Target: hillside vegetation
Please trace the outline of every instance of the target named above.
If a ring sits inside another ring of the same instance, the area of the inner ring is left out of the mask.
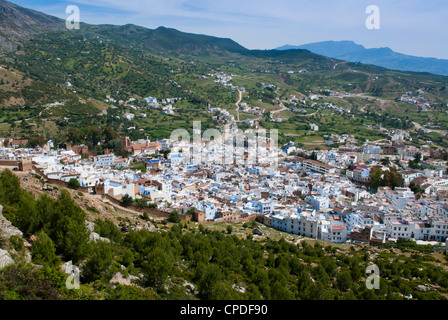
[[[0,299],[202,299],[283,300],[346,299],[350,300],[399,299],[445,299],[448,292],[447,256],[436,253],[429,247],[419,247],[402,240],[393,246],[370,247],[361,245],[335,245],[313,240],[287,241],[283,234],[271,239],[239,231],[256,227],[257,223],[234,225],[223,230],[219,226],[184,223],[158,222],[153,231],[131,229],[124,218],[118,227],[112,220],[97,217],[93,221],[93,229],[102,239],[91,241],[92,229],[88,228],[86,210],[77,205],[67,190],[63,189],[54,197],[43,192],[36,198],[20,187],[20,181],[10,170],[0,172],[0,203],[4,206],[3,215],[24,233],[23,237],[12,236],[8,239],[2,235],[1,248],[10,252],[16,263],[0,270]],[[67,260],[80,267],[80,289],[69,290],[65,284],[68,275],[60,268]],[[366,267],[376,264],[380,271],[380,289],[366,288]],[[125,281],[120,284],[114,282],[119,273]],[[422,285],[429,291],[421,291]]]

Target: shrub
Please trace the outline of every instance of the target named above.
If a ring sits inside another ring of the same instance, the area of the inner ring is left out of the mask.
[[[74,178],[71,178],[68,183],[69,186],[72,187],[77,188],[75,187],[80,187],[80,184],[78,180]]]

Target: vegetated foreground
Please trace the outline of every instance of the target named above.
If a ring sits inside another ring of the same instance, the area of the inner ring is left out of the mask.
[[[0,248],[8,252],[15,263],[0,268],[0,299],[82,299],[126,299],[130,300],[177,299],[235,299],[242,300],[265,299],[281,300],[294,299],[310,300],[339,299],[351,300],[396,299],[446,299],[448,290],[447,256],[426,246],[416,246],[413,242],[401,241],[380,246],[354,245],[338,245],[285,234],[269,229],[272,236],[253,236],[251,231],[258,223],[224,225],[199,225],[195,223],[174,223],[163,221],[147,224],[148,217],[136,216],[110,208],[107,214],[89,206],[89,201],[83,200],[84,195],[65,189],[47,193],[35,188],[29,191],[21,188],[21,180],[7,169],[0,172],[0,202],[3,207],[3,216],[23,232],[23,236],[10,233],[6,227],[0,230]],[[69,290],[66,286],[67,275],[63,264],[70,261],[81,269],[80,288]],[[366,268],[374,263],[380,271],[380,289],[368,289],[366,285]],[[27,181],[25,188],[39,184],[35,177],[25,173],[22,182]],[[150,226],[143,228],[135,228],[138,221]]]

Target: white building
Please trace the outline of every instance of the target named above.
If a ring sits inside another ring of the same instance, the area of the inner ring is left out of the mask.
[[[274,204],[272,201],[264,200],[265,199],[258,201],[251,201],[245,204],[244,209],[246,211],[250,211],[259,214],[265,214],[272,213],[274,209]]]
[[[320,228],[320,237],[319,237],[321,240],[336,243],[344,243],[346,242],[348,237],[347,227],[344,223],[325,220],[326,221],[321,221]]]
[[[313,207],[315,210],[319,211],[328,209],[330,206],[330,201],[328,197],[318,196],[311,196],[313,197],[309,198],[309,202]]]
[[[376,155],[380,155],[381,153],[381,147],[376,145],[366,145],[365,147],[364,145],[363,151],[364,153],[369,154]]]
[[[94,164],[100,166],[106,166],[113,165],[114,163],[115,158],[114,154],[110,154],[106,155],[101,155],[94,157]]]
[[[207,220],[213,220],[217,218],[217,208],[214,204],[206,202],[201,201],[197,201],[194,203],[194,207],[199,210],[205,212],[206,217],[204,218]]]
[[[360,211],[356,211],[358,212],[351,212],[346,215],[346,224],[349,232],[353,231],[356,228],[364,229],[364,228],[369,226],[373,227],[374,225],[378,225],[372,216],[366,214]]]

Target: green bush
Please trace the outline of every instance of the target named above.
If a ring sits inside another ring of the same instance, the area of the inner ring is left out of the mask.
[[[71,178],[68,183],[69,186],[76,188],[81,186],[78,180],[74,178]]]

